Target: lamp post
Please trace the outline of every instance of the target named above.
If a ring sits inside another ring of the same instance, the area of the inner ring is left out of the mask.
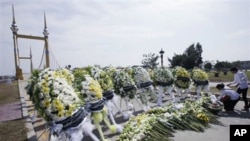
[[[161,59],[161,67],[163,67],[163,56],[164,52],[161,48],[161,51],[159,52],[161,56],[160,55]]]

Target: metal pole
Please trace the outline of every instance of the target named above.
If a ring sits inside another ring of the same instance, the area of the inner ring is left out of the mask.
[[[47,29],[46,16],[44,12],[44,31],[43,31],[45,43],[45,48],[46,62],[46,66],[47,68],[50,67],[49,56],[48,40],[48,37],[49,33]]]
[[[159,52],[161,56],[160,55],[161,59],[161,67],[163,67],[163,56],[164,52],[161,48],[161,51]]]

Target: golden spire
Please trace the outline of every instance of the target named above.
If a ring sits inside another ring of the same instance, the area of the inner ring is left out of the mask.
[[[43,30],[44,37],[48,38],[49,33],[48,32],[47,27],[46,18],[45,11],[44,13],[44,32]]]
[[[18,28],[16,24],[14,10],[14,5],[12,5],[12,13],[13,19],[12,24],[10,28],[12,30],[13,34],[16,34],[18,30]]]

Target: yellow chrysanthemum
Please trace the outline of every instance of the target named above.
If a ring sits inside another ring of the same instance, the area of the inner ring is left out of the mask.
[[[43,103],[44,101],[44,106],[47,108],[49,108],[51,104],[50,105],[50,100],[48,99],[44,99]]]
[[[44,86],[41,88],[41,92],[47,94],[49,94],[50,90],[50,88],[46,86]]]

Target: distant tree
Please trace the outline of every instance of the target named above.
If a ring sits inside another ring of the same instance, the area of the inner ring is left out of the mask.
[[[204,65],[205,70],[206,70],[210,71],[212,68],[212,64],[209,62]]]
[[[196,64],[195,65],[200,67],[200,66],[203,62],[202,58],[203,60],[202,56],[202,52],[203,52],[201,44],[198,42],[196,45],[195,52],[196,50],[196,56],[197,54],[196,58],[197,56],[196,60]]]
[[[229,62],[227,61],[217,61],[217,62],[214,67],[216,67],[214,68],[218,71],[225,71],[229,70],[229,68],[233,65]]]
[[[194,44],[190,45],[184,52],[183,54],[179,55],[175,54],[172,59],[168,59],[169,63],[170,61],[170,66],[173,67],[177,66],[181,66],[187,69],[191,69],[195,67],[201,67],[202,63],[203,63],[202,58],[202,45],[201,47],[200,43],[195,44],[197,45]]]
[[[148,54],[143,54],[143,58],[142,63],[144,67],[147,67],[152,69],[153,68],[157,67],[159,64],[158,62],[157,64],[159,56],[154,53],[150,53]]]
[[[173,59],[168,58],[168,60],[170,63],[170,67],[180,66],[184,67],[184,66],[183,62],[184,64],[183,60],[185,60],[186,56],[184,55],[180,55],[176,54],[171,58]]]

